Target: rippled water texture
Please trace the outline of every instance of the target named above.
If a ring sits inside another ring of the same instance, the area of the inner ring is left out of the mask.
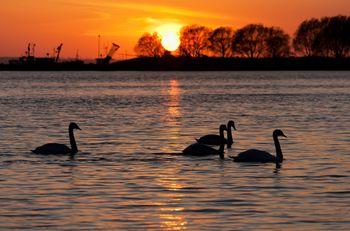
[[[249,229],[296,230],[350,230],[350,72],[168,72],[0,72],[0,229],[72,230],[76,229],[189,230],[245,230]],[[235,142],[232,149],[225,151],[226,159],[222,162],[218,157],[194,158],[176,155],[201,135],[217,132],[219,125],[231,119],[236,121],[238,131],[234,133]],[[276,127],[282,129],[289,138],[280,140],[286,160],[281,168],[276,170],[274,164],[245,164],[232,162],[228,157],[249,148],[259,148],[275,153],[271,134]],[[31,154],[29,150],[48,142],[68,143],[67,127],[70,121],[76,121],[83,130],[75,132],[80,153],[73,159],[66,156],[43,156]]]

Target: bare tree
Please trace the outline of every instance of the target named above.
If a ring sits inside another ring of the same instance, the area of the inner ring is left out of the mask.
[[[299,26],[295,34],[295,36],[293,40],[293,46],[296,52],[297,52],[305,56],[319,56],[321,53],[321,42],[320,38],[321,24],[319,20],[314,18],[311,18],[313,19],[303,21]]]
[[[232,43],[234,36],[234,32],[232,28],[230,27],[220,27],[216,29],[210,34],[209,40],[210,42],[210,50],[215,54],[217,54],[224,58],[225,57],[230,57],[232,53]]]
[[[209,28],[203,26],[193,25],[189,25],[191,26],[187,26],[182,29],[180,39],[181,43],[179,49],[180,55],[190,57],[200,57],[204,55],[206,50],[208,50],[209,44],[209,38],[210,32],[211,32]]]
[[[320,20],[320,25],[321,29],[319,35],[321,43],[321,48],[323,52],[322,53],[328,56],[339,58],[349,55],[350,49],[350,17],[344,16],[339,15],[334,17],[325,17]]]
[[[267,33],[265,37],[266,50],[266,54],[264,54],[268,57],[276,58],[289,56],[290,54],[290,36],[283,31],[282,29],[273,27],[271,27],[267,29]]]
[[[156,32],[152,34],[146,33],[139,39],[135,48],[135,51],[139,57],[153,57],[157,58],[163,56],[165,52],[165,50],[161,44],[161,40],[158,34]]]
[[[264,53],[265,49],[265,37],[268,29],[261,24],[250,24],[236,31],[232,46],[232,48],[233,52],[238,54],[239,55],[250,58],[257,58],[261,57]]]

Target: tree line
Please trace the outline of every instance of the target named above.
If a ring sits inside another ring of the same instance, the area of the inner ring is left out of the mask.
[[[230,27],[220,27],[213,30],[207,27],[198,25],[191,25],[183,27],[180,33],[180,45],[177,52],[179,56],[182,56],[195,58],[209,56],[227,58],[231,57],[252,58],[278,58],[294,56],[319,57],[330,57],[341,58],[350,56],[350,17],[340,15],[332,17],[324,17],[320,19],[313,18],[303,21],[298,27],[293,38],[280,28],[276,27],[267,27],[261,24],[250,24],[236,30]],[[169,53],[162,47],[160,36],[156,32],[152,34],[146,32],[138,41],[135,47],[135,51],[139,57],[161,57]]]

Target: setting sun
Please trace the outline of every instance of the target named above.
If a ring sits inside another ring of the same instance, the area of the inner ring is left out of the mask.
[[[174,24],[165,24],[156,28],[156,30],[159,34],[161,38],[161,41],[163,48],[169,51],[173,51],[177,50],[180,44],[180,32],[182,25],[173,23]]]
[[[177,50],[180,44],[180,42],[179,35],[174,33],[175,32],[170,32],[164,36],[162,36],[162,45],[165,49],[169,51],[173,51]]]

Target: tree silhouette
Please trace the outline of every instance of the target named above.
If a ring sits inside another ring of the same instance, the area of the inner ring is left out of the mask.
[[[250,24],[236,31],[232,46],[233,52],[233,53],[237,53],[239,55],[250,58],[257,58],[261,57],[264,53],[265,49],[265,37],[268,29],[261,24]]]
[[[295,34],[295,36],[293,40],[293,44],[295,51],[305,56],[318,56],[322,54],[321,47],[320,33],[321,29],[321,23],[318,19],[312,18],[313,19],[303,21],[299,26]]]
[[[224,58],[225,57],[230,57],[232,53],[232,41],[234,37],[234,32],[232,28],[230,27],[220,27],[216,29],[210,34],[210,35],[209,39],[210,43],[209,49],[215,54],[219,55]]]
[[[139,39],[135,48],[135,51],[139,57],[153,57],[157,58],[163,56],[165,52],[165,50],[161,44],[161,40],[158,34],[156,32],[152,34],[146,33]]]
[[[266,49],[266,56],[269,57],[276,58],[289,56],[290,52],[290,36],[283,31],[282,29],[273,27],[269,27],[271,28],[267,28],[265,39]]]
[[[182,28],[180,39],[179,55],[189,57],[197,58],[209,54],[225,58],[234,56],[238,57],[255,58],[260,58],[264,57],[277,58],[288,57],[291,53],[290,36],[280,28],[276,27],[266,27],[261,24],[250,24],[234,32],[231,27],[221,27],[217,28],[213,31],[205,26],[191,25]],[[350,16],[344,16],[340,15],[333,17],[326,17],[319,19],[314,18],[303,21],[299,26],[295,33],[292,43],[295,53],[302,56],[306,56],[333,57],[338,58],[349,57],[350,53]],[[142,57],[163,57],[166,51],[161,44],[161,39],[157,33],[146,33],[139,39],[135,49],[136,53]]]
[[[194,25],[189,25],[191,26],[187,26],[182,29],[180,39],[181,43],[179,48],[179,52],[181,56],[194,57],[200,57],[204,55],[206,50],[208,50],[209,45],[209,41],[210,29],[206,27],[202,26]]]
[[[320,20],[320,27],[321,27],[318,40],[320,41],[322,52],[324,54],[327,56],[333,56],[331,57],[341,58],[349,55],[350,49],[350,17],[344,16],[339,16],[332,17],[325,17]]]

